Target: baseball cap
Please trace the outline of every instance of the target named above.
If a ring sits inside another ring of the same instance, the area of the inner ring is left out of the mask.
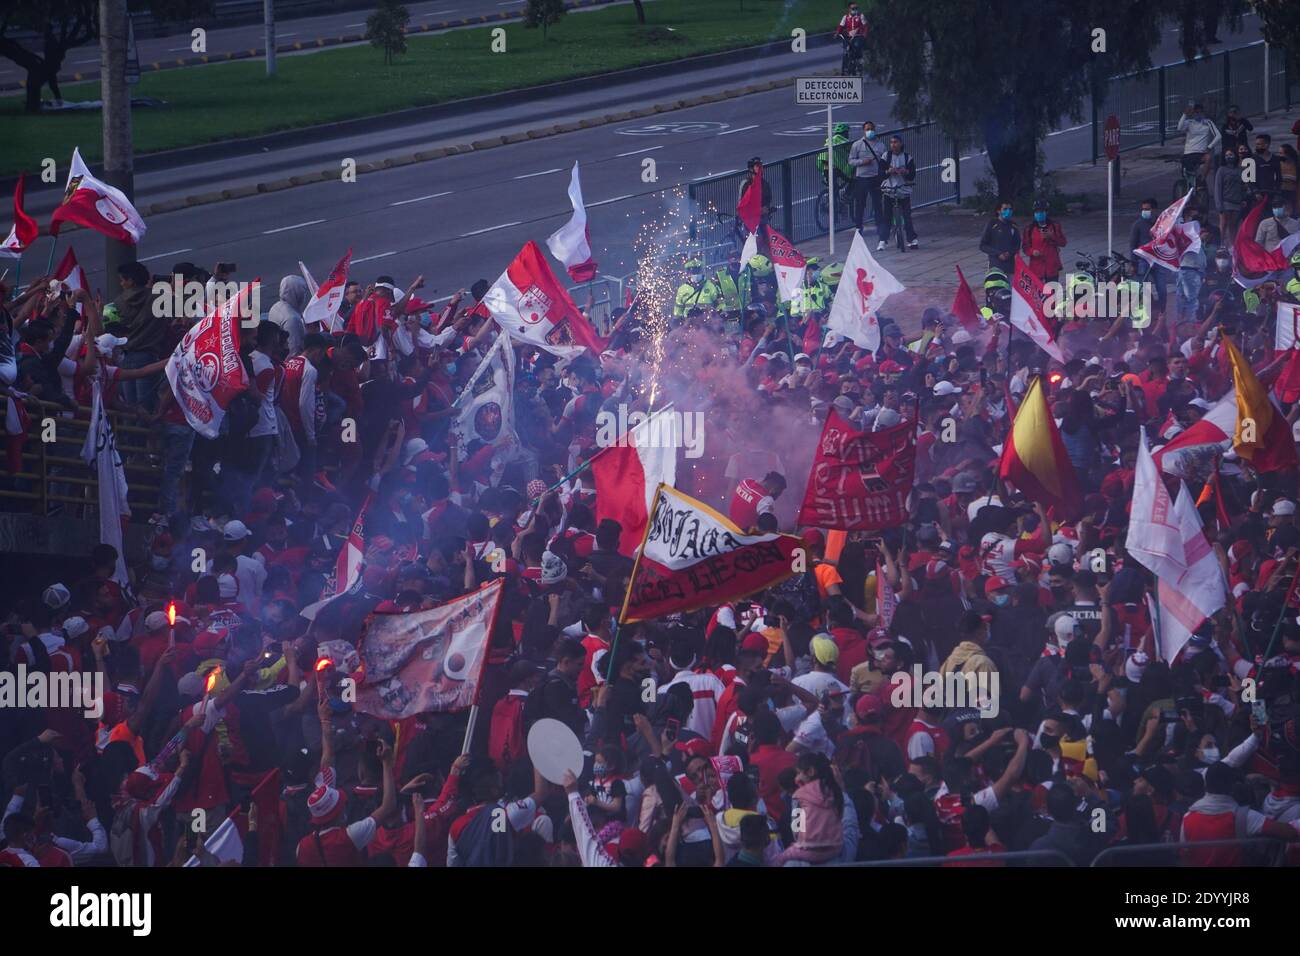
[[[810,642],[810,648],[816,661],[824,665],[830,665],[838,662],[839,648],[828,635],[815,635]]]
[[[251,535],[252,533],[242,521],[235,519],[226,523],[223,528],[223,539],[229,541],[236,541],[241,540]]]
[[[100,355],[106,356],[111,355],[114,349],[122,347],[128,343],[128,338],[116,336],[108,333],[103,333],[95,339],[96,348]]]
[[[933,389],[934,394],[940,397],[963,393],[963,389],[946,380],[942,380],[935,385]]]
[[[144,623],[145,629],[149,631],[158,631],[168,627],[168,619],[166,613],[159,611],[155,611],[146,616]]]
[[[1271,513],[1275,516],[1293,516],[1296,512],[1296,506],[1293,501],[1286,499],[1280,499],[1273,504]]]
[[[993,576],[987,580],[984,587],[986,595],[991,594],[996,591],[1007,589],[1011,586],[1005,579],[999,576]]]
[[[1073,561],[1073,550],[1070,545],[1063,542],[1059,542],[1050,546],[1047,553],[1048,558],[1051,563],[1055,565],[1070,565]]]
[[[77,616],[66,618],[63,624],[63,630],[68,639],[75,639],[85,634],[89,631],[89,625],[83,617]]]
[[[47,587],[43,593],[43,601],[51,610],[57,610],[65,606],[69,602],[71,597],[69,589],[61,583],[57,583]]]
[[[768,652],[768,644],[767,640],[761,633],[751,632],[745,637],[740,646],[739,650],[743,653],[755,653],[765,656]]]

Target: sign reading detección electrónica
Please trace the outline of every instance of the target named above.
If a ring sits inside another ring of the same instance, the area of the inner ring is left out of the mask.
[[[828,76],[826,77],[797,77],[795,83],[796,103],[800,105],[860,104],[863,100],[863,78],[850,76],[840,77]]]

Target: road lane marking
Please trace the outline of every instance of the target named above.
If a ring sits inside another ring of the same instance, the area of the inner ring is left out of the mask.
[[[521,224],[520,221],[514,221],[461,234],[458,238],[463,238],[470,237],[514,226]]]
[[[423,201],[435,198],[439,198],[451,194],[451,190],[434,194],[393,202],[388,205],[393,206],[399,206]]]
[[[728,130],[718,133],[717,136],[731,135],[731,134],[745,131],[757,128],[759,124],[753,124],[748,126]]]
[[[144,262],[176,255],[192,251],[192,248],[184,248],[167,252],[155,254],[147,257],[141,258],[137,261]]]
[[[263,231],[262,235],[268,235],[305,227],[325,222],[324,218],[310,221]]]
[[[620,158],[635,155],[664,148],[663,144],[642,149],[617,154],[617,158]]]
[[[397,251],[391,251],[375,255],[351,260],[352,265],[387,257],[397,254]]]
[[[561,168],[555,168],[521,175],[513,177],[514,180],[518,180],[556,173],[561,172]]]

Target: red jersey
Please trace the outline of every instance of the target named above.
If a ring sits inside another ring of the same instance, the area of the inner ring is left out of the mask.
[[[730,504],[728,513],[732,522],[744,531],[749,531],[757,524],[759,513],[771,512],[773,503],[767,491],[760,482],[753,479],[744,479],[737,485]]]

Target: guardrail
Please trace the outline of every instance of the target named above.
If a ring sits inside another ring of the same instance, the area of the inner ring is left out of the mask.
[[[1178,136],[1177,124],[1187,104],[1201,101],[1207,116],[1220,126],[1229,106],[1237,105],[1243,117],[1289,110],[1293,104],[1292,84],[1296,78],[1289,74],[1284,51],[1267,47],[1262,39],[1248,45],[1108,79],[1099,97],[1093,99],[1091,160],[1095,163],[1104,154],[1100,128],[1108,114],[1114,113],[1120,121],[1121,151],[1165,143],[1168,138]]]
[[[1009,851],[958,856],[932,856],[873,861],[858,861],[847,863],[833,864],[842,867],[895,868],[918,867],[978,867],[1004,865],[1030,865],[1074,867],[1074,863],[1062,852],[1055,850],[1025,851]]]
[[[79,405],[75,416],[68,415],[68,407],[31,398],[24,402],[29,412],[29,426],[22,454],[22,470],[16,473],[0,470],[0,508],[11,512],[28,510],[38,515],[53,514],[61,505],[65,514],[84,517],[98,508],[97,470],[79,457],[89,423],[90,408]],[[108,410],[127,480],[133,522],[145,522],[157,510],[160,472],[156,428],[135,413]],[[53,441],[44,441],[50,419],[53,423]]]
[[[1220,840],[1121,846],[1106,848],[1094,858],[1091,866],[1095,868],[1118,867],[1217,867],[1236,866],[1281,867],[1286,865],[1286,843],[1273,837],[1251,837]]]

